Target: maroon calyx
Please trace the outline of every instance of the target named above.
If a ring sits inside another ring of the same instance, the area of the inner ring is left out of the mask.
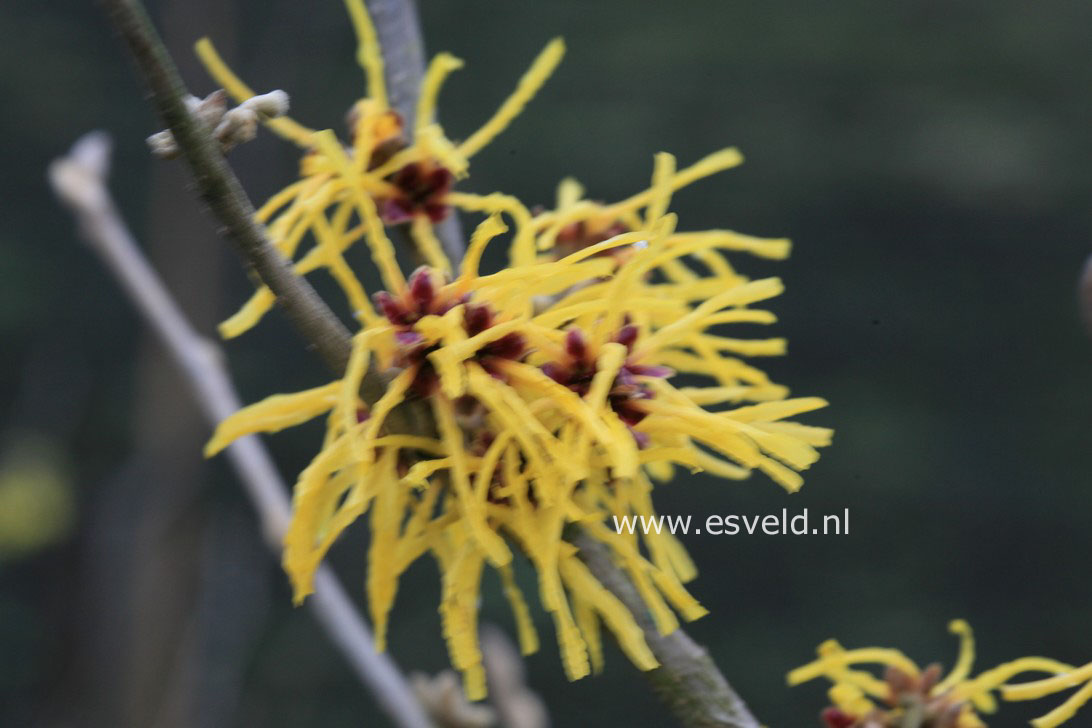
[[[423,317],[429,315],[442,316],[458,304],[466,302],[466,297],[457,298],[439,295],[434,277],[439,275],[426,266],[421,266],[410,275],[405,292],[398,297],[383,290],[373,295],[373,301],[390,323],[396,326],[396,336],[411,332],[410,327]]]
[[[444,200],[454,183],[454,176],[448,169],[430,161],[422,161],[409,163],[386,178],[398,191],[395,195],[380,200],[379,211],[383,222],[387,224],[397,224],[409,221],[420,215],[425,215],[432,222],[439,222],[447,216],[451,208]]]
[[[417,372],[409,390],[420,397],[432,395],[438,387],[439,378],[428,356],[439,348],[439,344],[430,343],[413,327],[422,317],[430,315],[442,316],[457,305],[464,304],[463,324],[469,338],[491,327],[496,323],[495,313],[488,305],[471,303],[468,295],[456,296],[445,295],[437,286],[434,277],[440,275],[423,265],[410,276],[405,292],[398,297],[383,291],[374,294],[373,299],[381,312],[395,328],[394,337],[399,349],[395,365],[405,368],[415,367]],[[512,332],[484,345],[471,358],[491,375],[501,379],[499,360],[521,361],[528,352],[525,338],[517,332]]]
[[[648,415],[639,405],[641,401],[653,398],[654,394],[644,379],[648,377],[664,378],[672,375],[673,371],[666,367],[641,365],[627,358],[617,374],[607,396],[609,406],[630,430],[639,447],[646,447],[649,443],[648,435],[632,429]],[[597,370],[597,362],[591,353],[585,336],[577,327],[568,331],[565,341],[565,358],[559,362],[550,362],[543,365],[541,370],[549,377],[582,397],[588,393]],[[639,333],[637,327],[627,323],[614,336],[613,341],[624,345],[631,353]]]
[[[856,722],[856,718],[836,707],[828,707],[822,711],[821,718],[827,728],[851,728]]]
[[[378,211],[382,222],[391,225],[410,221],[415,217],[423,215],[435,223],[445,218],[451,209],[443,199],[451,189],[455,178],[449,170],[433,159],[426,159],[404,165],[384,178],[394,189],[393,194],[376,196]],[[404,131],[404,121],[397,112],[387,111],[373,122],[372,132],[375,136],[366,167],[371,172],[387,163],[408,146]],[[360,109],[355,105],[350,111],[346,119],[350,132],[350,137],[354,144],[360,121]]]

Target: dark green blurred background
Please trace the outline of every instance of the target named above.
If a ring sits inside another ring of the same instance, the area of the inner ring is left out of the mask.
[[[1092,345],[1075,315],[1074,282],[1091,242],[1092,5],[1085,0],[658,2],[506,2],[422,0],[429,51],[449,50],[469,62],[443,92],[442,122],[453,137],[468,133],[491,112],[548,37],[564,35],[571,49],[560,71],[512,128],[476,159],[468,190],[514,192],[529,203],[550,201],[558,178],[576,174],[596,198],[617,199],[646,185],[654,152],[668,149],[684,164],[722,146],[739,145],[748,164],[680,193],[675,204],[684,229],[720,227],[796,240],[786,265],[737,258],[742,272],[783,275],[789,291],[775,304],[791,355],[768,365],[776,379],[833,404],[810,421],[835,426],[837,439],[792,498],[761,477],[743,484],[688,477],[657,493],[661,512],[696,514],[852,510],[849,537],[689,537],[686,542],[702,573],[692,591],[713,612],[691,628],[769,726],[816,726],[823,687],[784,688],[784,674],[830,635],[850,645],[894,644],[922,662],[954,658],[946,621],[963,616],[978,629],[982,667],[1028,653],[1081,662],[1092,658],[1092,582],[1086,577],[1092,498]],[[120,205],[189,313],[206,332],[244,300],[249,284],[189,192],[179,165],[149,161],[142,138],[159,127],[123,55],[93,3],[7,0],[0,5],[0,341],[0,726],[371,726],[385,723],[305,610],[292,609],[282,573],[259,545],[253,518],[223,462],[202,463],[198,450],[207,433],[177,376],[47,191],[44,167],[85,130],[105,128],[117,139],[113,183]],[[195,92],[213,88],[191,59],[191,41],[209,32],[236,69],[258,89],[285,88],[304,124],[337,127],[361,88],[351,32],[339,2],[161,0],[151,4]],[[671,724],[633,667],[612,647],[604,675],[566,683],[548,621],[535,609],[545,648],[528,661],[530,685],[548,702],[555,725]],[[326,375],[278,317],[272,316],[257,331],[225,347],[245,400],[320,383]],[[435,672],[447,664],[438,626],[436,568],[424,560],[411,570],[398,597],[389,644],[404,667]],[[295,177],[295,150],[265,134],[231,157],[256,200]],[[289,478],[306,462],[320,435],[307,428],[271,441]],[[363,591],[363,524],[334,554],[353,595]],[[484,587],[483,617],[511,629],[507,608],[492,577]],[[1018,725],[1035,710],[1015,705],[995,725]]]

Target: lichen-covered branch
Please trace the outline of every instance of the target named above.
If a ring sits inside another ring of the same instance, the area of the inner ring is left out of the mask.
[[[601,542],[576,529],[569,539],[580,548],[581,557],[596,577],[625,604],[643,630],[647,644],[662,666],[645,673],[657,694],[682,724],[696,728],[759,728],[760,724],[751,713],[743,700],[732,688],[704,648],[694,642],[681,628],[667,635],[660,634],[648,612],[647,607],[630,580],[612,561],[607,549]]]

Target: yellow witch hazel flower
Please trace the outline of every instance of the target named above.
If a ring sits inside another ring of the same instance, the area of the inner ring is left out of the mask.
[[[934,664],[922,670],[899,650],[877,647],[846,650],[835,640],[828,640],[818,647],[818,659],[789,673],[787,679],[790,687],[824,676],[833,683],[828,695],[833,705],[822,712],[822,718],[827,728],[901,728],[908,725],[935,728],[986,728],[978,713],[995,713],[998,707],[995,691],[1006,701],[1035,699],[1083,684],[1082,688],[1056,709],[1030,723],[1037,728],[1054,728],[1068,721],[1092,696],[1092,664],[1079,669],[1052,659],[1037,657],[1026,657],[1005,663],[972,677],[975,649],[972,630],[964,620],[954,620],[948,628],[962,640],[955,667],[943,678],[939,664]],[[1010,679],[1025,673],[1045,673],[1053,677],[1029,683],[1009,684]],[[884,679],[854,667],[863,664],[885,666]]]
[[[277,431],[323,415],[327,420],[323,446],[295,484],[293,517],[284,542],[283,561],[298,603],[312,591],[315,569],[343,530],[367,513],[371,527],[366,586],[369,608],[381,650],[401,574],[418,558],[431,553],[442,571],[440,612],[445,640],[471,699],[484,696],[485,682],[477,636],[479,588],[486,565],[498,572],[514,614],[524,654],[539,648],[528,604],[514,579],[513,554],[524,555],[536,572],[538,599],[553,621],[566,675],[575,680],[602,666],[601,625],[605,624],[632,662],[645,671],[659,665],[631,612],[593,576],[562,532],[577,525],[603,544],[631,579],[663,634],[706,612],[683,586],[697,574],[682,545],[668,533],[620,534],[605,524],[610,515],[653,515],[651,476],[667,479],[676,465],[738,480],[758,469],[791,492],[831,438],[830,430],[787,420],[827,404],[817,397],[792,398],[743,358],[784,352],[783,339],[750,340],[722,335],[724,325],[775,322],[773,314],[757,306],[783,290],[778,278],[751,281],[733,271],[724,254],[741,250],[779,259],[788,253],[788,241],[756,239],[726,231],[676,232],[676,217],[668,211],[673,190],[740,161],[731,149],[679,171],[671,154],[659,154],[649,188],[614,206],[585,203],[575,182],[562,183],[558,209],[532,217],[523,205],[503,195],[447,194],[443,199],[456,207],[489,213],[473,232],[465,255],[453,270],[437,251],[407,279],[398,268],[382,211],[390,180],[384,166],[361,162],[375,145],[346,151],[331,131],[301,132],[289,122],[280,130],[309,144],[304,179],[287,188],[264,213],[288,253],[307,229],[319,243],[297,266],[327,266],[346,290],[360,324],[343,377],[301,393],[273,395],[223,421],[205,450],[211,456],[242,435]],[[454,148],[466,158],[521,107],[556,61],[561,45],[550,45],[483,133]],[[360,109],[357,134],[379,135],[359,119],[391,119],[383,103],[374,108],[378,57],[368,19],[359,2],[347,1],[363,42],[361,56],[373,82],[373,96]],[[369,298],[339,254],[360,238],[367,245],[387,287]],[[436,427],[421,435],[393,432],[391,414],[406,401],[427,405]],[[479,269],[487,247],[508,231],[502,213],[512,218],[508,267],[488,275]],[[425,157],[417,140],[389,158],[451,162],[442,144]],[[369,404],[358,393],[369,369],[389,382],[380,400]],[[267,305],[250,303],[224,333],[230,335],[254,323]],[[205,59],[223,81],[231,81],[205,46]],[[697,375],[687,386],[677,385],[676,372]],[[415,212],[420,232],[430,220],[427,210]],[[269,209],[283,203],[290,207],[273,220]],[[359,231],[348,226],[353,215],[362,221]]]
[[[502,212],[523,224],[532,216],[517,199],[503,194],[477,195],[452,190],[453,182],[467,175],[469,160],[503,131],[540,89],[565,54],[562,40],[552,40],[537,57],[512,93],[477,131],[458,143],[450,141],[435,117],[437,99],[445,78],[464,63],[446,52],[434,57],[422,82],[411,141],[407,137],[402,117],[388,105],[382,60],[374,28],[362,0],[344,0],[359,41],[358,61],[365,71],[368,95],[354,104],[349,115],[351,142],[345,147],[328,132],[316,132],[286,117],[267,119],[264,123],[274,132],[304,148],[300,180],[270,198],[256,213],[280,251],[293,259],[309,234],[315,245],[294,263],[300,275],[325,267],[345,291],[355,311],[366,311],[367,294],[342,257],[346,249],[381,226],[408,223],[414,242],[429,265],[439,270],[448,270],[448,262],[432,227],[456,208],[474,212]],[[254,92],[226,66],[207,37],[196,44],[196,52],[215,80],[239,103],[254,96]],[[263,286],[235,315],[220,325],[220,333],[229,339],[253,327],[273,305],[274,294]],[[388,288],[396,281],[394,249],[377,247],[373,240],[370,250]]]

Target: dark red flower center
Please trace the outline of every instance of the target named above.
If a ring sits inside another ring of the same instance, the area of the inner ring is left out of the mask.
[[[439,381],[438,376],[428,356],[439,348],[439,343],[429,341],[413,327],[422,317],[430,315],[442,316],[457,305],[463,305],[463,325],[469,338],[492,327],[496,322],[496,315],[488,304],[472,303],[468,295],[456,297],[443,294],[435,285],[432,271],[426,267],[420,267],[411,275],[405,292],[397,297],[387,292],[377,292],[372,298],[382,313],[395,328],[394,336],[399,348],[395,365],[406,368],[416,367],[416,375],[410,389],[419,396],[428,396],[435,392]],[[488,343],[476,352],[473,359],[494,377],[500,376],[497,365],[500,360],[521,360],[527,353],[526,341],[519,333],[512,332]]]
[[[381,200],[380,215],[386,224],[396,224],[408,221],[419,215],[426,215],[431,222],[438,222],[446,217],[451,207],[445,203],[444,198],[454,185],[454,175],[447,169],[430,160],[407,164],[386,178],[397,190],[396,194]]]
[[[850,728],[856,722],[856,718],[835,707],[828,707],[822,712],[821,717],[827,728]]]
[[[394,193],[377,199],[379,215],[385,224],[397,224],[407,222],[419,215],[425,215],[434,223],[446,217],[451,208],[442,199],[451,190],[455,176],[435,159],[427,159],[404,165],[384,178],[394,187]],[[387,163],[398,153],[407,148],[408,144],[403,129],[404,123],[400,115],[393,111],[388,111],[375,120],[371,133],[375,136],[367,163],[367,171],[373,171]],[[352,138],[359,132],[360,108],[355,106],[350,110],[347,120]]]
[[[647,446],[648,436],[632,429],[648,415],[639,404],[642,400],[652,399],[654,393],[642,377],[668,377],[674,372],[666,367],[641,365],[628,358],[617,373],[608,394],[607,400],[611,408],[628,427],[641,447]],[[560,362],[551,362],[542,366],[543,372],[553,380],[565,386],[582,397],[588,393],[597,371],[597,361],[589,350],[585,336],[579,329],[573,328],[567,333],[565,341],[566,357]],[[637,327],[627,323],[614,336],[613,341],[624,345],[631,352],[639,333]]]

